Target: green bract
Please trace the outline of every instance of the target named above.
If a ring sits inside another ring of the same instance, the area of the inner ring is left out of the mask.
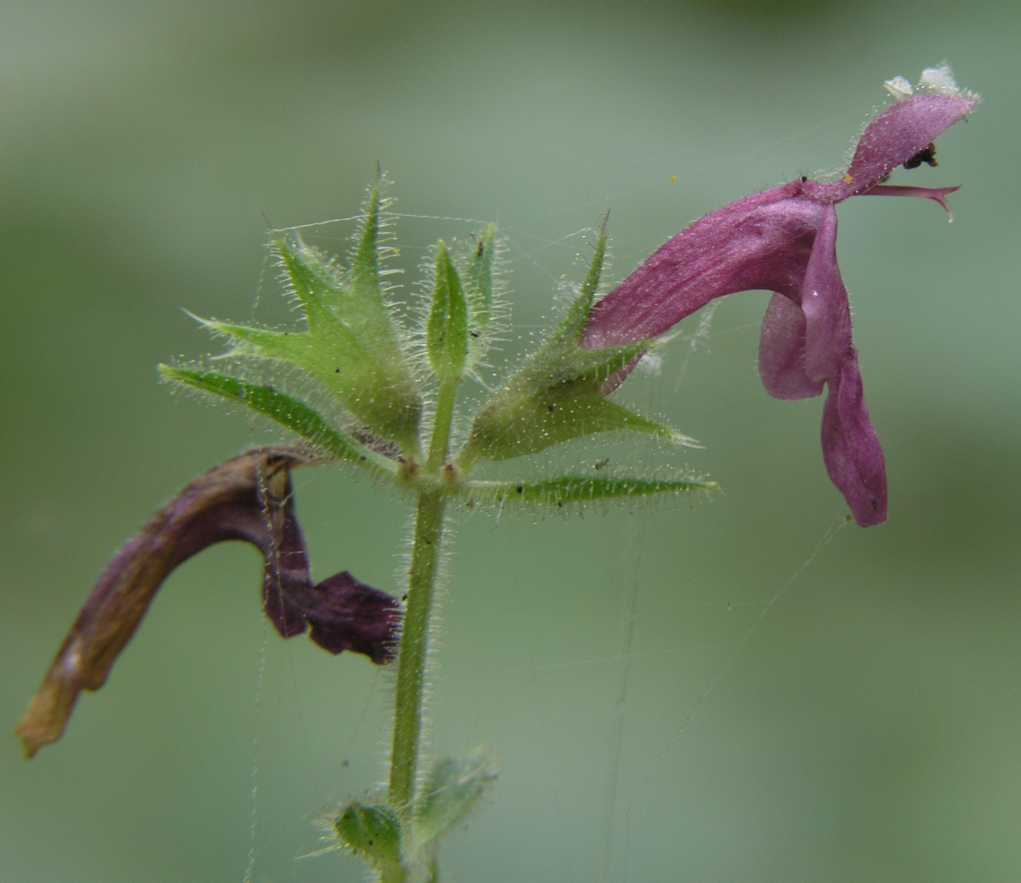
[[[690,477],[681,477],[670,479],[646,479],[573,475],[564,475],[556,478],[536,481],[471,481],[466,491],[471,503],[504,505],[518,503],[560,507],[570,504],[664,495],[673,495],[716,490],[718,486],[716,482]]]
[[[469,332],[467,369],[474,369],[484,357],[492,339],[492,327],[496,308],[494,286],[494,264],[496,248],[496,226],[491,224],[485,227],[472,250],[464,275],[463,285],[468,304],[470,321]]]
[[[412,826],[414,841],[413,848],[424,864],[432,864],[441,839],[466,821],[481,799],[495,783],[497,776],[495,769],[478,753],[464,761],[447,758],[437,761],[421,786]]]
[[[384,805],[368,805],[353,801],[343,811],[333,824],[340,843],[377,869],[399,864],[401,859],[401,829],[397,814],[390,808]]]
[[[597,297],[607,250],[606,221],[599,230],[588,272],[573,303],[532,356],[478,409],[461,450],[450,450],[458,384],[475,373],[492,345],[500,310],[494,265],[499,247],[495,226],[487,225],[465,250],[436,243],[430,301],[418,330],[399,327],[380,280],[381,179],[371,185],[355,250],[348,270],[291,234],[272,243],[289,290],[305,319],[305,330],[279,330],[201,319],[205,326],[230,338],[234,346],[227,355],[291,364],[313,379],[351,419],[337,425],[303,400],[269,385],[199,366],[159,366],[164,379],[244,405],[298,434],[325,458],[353,464],[407,487],[463,498],[471,505],[522,503],[540,507],[711,490],[717,485],[682,472],[665,479],[575,474],[547,478],[499,482],[474,479],[471,474],[480,461],[512,459],[597,433],[631,431],[686,445],[692,441],[665,424],[618,405],[609,397],[620,381],[654,344],[647,341],[603,349],[582,348],[579,343]],[[438,392],[430,421],[423,421],[423,400],[416,377],[434,376]],[[423,449],[418,435],[424,422],[445,426],[444,436]],[[418,368],[402,342],[417,335],[424,343]]]
[[[437,246],[435,266],[435,282],[430,313],[427,324],[427,348],[430,364],[437,378],[450,381],[459,379],[464,371],[468,349],[468,309],[460,277],[450,257],[444,242],[440,241]]]
[[[599,433],[627,430],[674,443],[690,442],[672,428],[617,404],[609,397],[655,343],[646,340],[609,348],[582,348],[582,337],[596,303],[607,250],[606,224],[598,234],[590,267],[573,303],[539,346],[467,420],[458,413],[459,390],[466,378],[478,379],[505,314],[499,297],[498,242],[495,228],[489,224],[469,244],[436,244],[428,304],[406,313],[420,317],[419,328],[402,328],[381,284],[380,216],[383,204],[378,180],[370,189],[357,244],[347,270],[291,233],[272,243],[288,290],[300,309],[305,327],[290,331],[201,319],[205,327],[231,340],[230,361],[194,366],[159,366],[163,378],[211,397],[246,406],[299,436],[310,450],[290,449],[305,463],[335,462],[356,466],[416,498],[415,528],[400,630],[388,789],[385,801],[348,804],[332,823],[339,844],[365,861],[381,883],[436,883],[439,846],[443,837],[463,823],[495,781],[495,771],[481,759],[439,761],[424,778],[421,749],[432,615],[448,504],[459,497],[466,509],[527,507],[556,509],[712,491],[717,485],[680,469],[636,476],[633,464],[623,464],[627,474],[608,474],[595,462],[591,471],[497,481],[473,474],[486,461],[507,460]],[[251,358],[269,363],[261,375],[275,378],[278,365],[289,386],[308,378],[313,400],[327,403],[322,413],[300,392],[229,373],[231,365],[244,373]],[[459,447],[457,428],[468,428]],[[300,603],[320,600],[314,593]]]

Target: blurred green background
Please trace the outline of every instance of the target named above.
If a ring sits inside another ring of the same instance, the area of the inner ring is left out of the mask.
[[[726,492],[710,505],[679,504],[575,518],[460,516],[431,715],[436,750],[455,754],[488,744],[504,770],[495,796],[443,853],[452,881],[1006,881],[1021,877],[1021,758],[1018,320],[1019,13],[1005,2],[709,3],[247,3],[6,0],[0,8],[0,218],[4,259],[2,608],[3,718],[10,733],[94,579],[118,545],[193,475],[268,436],[263,427],[156,386],[155,362],[210,349],[181,306],[214,317],[278,321],[287,315],[265,263],[265,228],[353,215],[377,159],[392,173],[404,218],[400,223],[407,298],[427,243],[470,235],[469,217],[498,221],[510,242],[516,351],[590,251],[583,231],[610,207],[617,279],[690,220],[746,193],[839,164],[864,119],[884,98],[881,80],[947,59],[986,104],[940,142],[941,168],[913,173],[914,183],[961,184],[953,226],[933,206],[910,200],[855,200],[841,208],[840,264],[852,296],[869,405],[888,454],[892,516],[885,527],[839,529],[844,505],[825,476],[817,440],[822,401],[779,403],[763,392],[754,366],[763,293],[725,300],[703,345],[675,342],[659,378],[633,381],[623,395],[707,443],[707,451],[672,455],[718,478]],[[258,612],[259,560],[249,547],[231,544],[203,555],[174,575],[104,691],[84,696],[65,740],[26,764],[11,733],[0,759],[0,880],[81,883],[241,882],[361,881],[363,869],[349,857],[297,858],[319,848],[315,818],[381,780],[390,677],[359,657],[330,658],[305,640],[279,641]],[[341,568],[397,593],[408,518],[402,504],[345,472],[300,474],[299,501],[318,579]],[[563,454],[564,460],[610,456],[615,465],[664,459],[661,452],[602,443]],[[343,251],[352,226],[347,221],[318,228],[315,241]]]

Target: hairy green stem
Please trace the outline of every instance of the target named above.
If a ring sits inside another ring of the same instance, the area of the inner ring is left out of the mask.
[[[419,490],[407,599],[399,652],[389,787],[389,802],[400,814],[406,825],[413,817],[422,727],[423,707],[431,623],[447,496],[442,489],[431,488]],[[439,389],[433,431],[426,468],[427,473],[439,475],[447,459],[458,385],[457,379],[443,381]],[[402,883],[406,878],[404,867],[395,867],[383,873],[382,883]]]
[[[443,381],[439,387],[433,431],[427,464],[427,469],[432,472],[437,472],[445,463],[448,453],[458,386],[460,382],[458,378]]]
[[[445,505],[443,493],[427,492],[419,496],[409,581],[409,590],[400,644],[391,761],[389,796],[391,805],[406,818],[410,818],[413,804],[422,721],[422,709],[429,639],[430,617],[433,601]]]

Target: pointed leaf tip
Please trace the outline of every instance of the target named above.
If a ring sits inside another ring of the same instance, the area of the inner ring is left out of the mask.
[[[352,262],[352,283],[355,290],[362,296],[369,295],[381,296],[379,252],[380,215],[381,211],[383,178],[380,173],[374,182],[370,185],[367,198],[363,207],[363,219],[359,229],[358,242]]]
[[[580,341],[594,305],[605,264],[608,242],[608,231],[609,211],[607,211],[601,222],[588,272],[582,284],[579,295],[568,311],[558,333],[559,337],[572,342]]]

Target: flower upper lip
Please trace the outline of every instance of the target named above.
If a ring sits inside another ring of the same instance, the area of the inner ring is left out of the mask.
[[[852,181],[847,184],[849,196],[862,194],[878,184],[897,167],[903,165],[936,141],[940,134],[972,112],[979,100],[968,92],[954,95],[938,94],[922,94],[897,102],[871,121],[860,138],[847,172]]]

